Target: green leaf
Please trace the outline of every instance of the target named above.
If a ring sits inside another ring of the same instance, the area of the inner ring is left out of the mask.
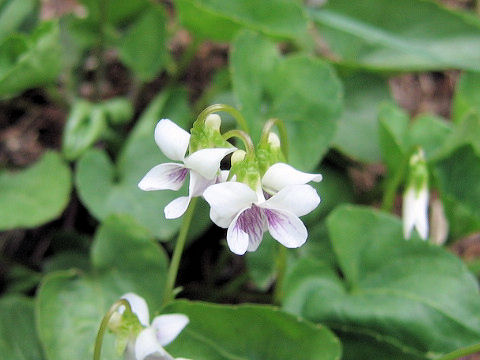
[[[143,81],[150,81],[165,67],[168,57],[168,53],[166,45],[167,38],[166,29],[166,18],[161,6],[152,6],[143,13],[130,27],[127,32],[120,40],[118,45],[119,49],[120,59]]]
[[[151,231],[153,235],[161,240],[169,240],[178,231],[182,219],[170,220],[165,219],[163,209],[169,202],[188,191],[184,188],[178,192],[170,191],[158,191],[144,192],[138,188],[138,183],[151,168],[159,163],[170,162],[162,153],[154,141],[154,128],[160,118],[169,118],[185,128],[190,120],[190,114],[188,109],[186,92],[182,90],[174,90],[163,93],[153,101],[141,117],[126,142],[115,165],[104,151],[96,150],[91,150],[84,154],[78,163],[76,175],[76,185],[81,200],[93,215],[101,220],[115,213],[129,214],[141,224]],[[203,225],[191,229],[197,234],[205,229],[210,223],[208,219],[208,212],[202,207],[203,211],[198,211],[196,217],[200,218]]]
[[[248,0],[227,1],[217,0],[176,0],[180,21],[197,36],[218,41],[230,41],[238,30],[246,28],[261,32],[267,35],[284,38],[293,39],[304,35],[307,30],[307,19],[300,4],[287,0],[271,0],[267,2]]]
[[[451,135],[452,129],[449,122],[440,117],[432,115],[419,115],[414,120],[409,129],[409,144],[411,149],[412,149],[420,145],[424,151],[427,160],[432,160],[438,156],[442,150],[443,145]]]
[[[380,146],[378,142],[378,108],[382,102],[391,99],[388,83],[386,79],[369,73],[354,73],[342,78],[345,90],[345,108],[342,115],[339,120],[338,127],[334,140],[334,145],[338,150],[352,158],[364,162],[380,162]]]
[[[409,241],[403,240],[401,220],[393,216],[364,207],[343,206],[335,210],[328,219],[328,228],[332,245],[343,277],[339,276],[337,271],[317,260],[305,259],[296,264],[286,279],[284,308],[288,311],[316,322],[320,322],[338,330],[345,348],[346,359],[358,359],[358,353],[371,353],[374,348],[377,352],[375,359],[430,359],[464,346],[477,343],[480,335],[480,299],[476,280],[453,254],[433,244],[422,241],[416,236]],[[362,350],[361,342],[368,342],[368,346]]]
[[[453,68],[476,70],[480,70],[480,21],[472,15],[446,9],[436,2],[429,0],[404,0],[400,1],[378,0],[351,1],[347,0],[329,0],[324,6],[310,9],[309,14],[317,26],[318,31],[326,42],[332,57],[335,61],[351,66],[356,66],[374,70],[402,71],[446,69]]]
[[[45,22],[40,25],[31,35],[12,35],[4,40],[0,45],[0,97],[14,95],[26,89],[44,85],[51,83],[56,79],[60,72],[61,68],[61,51],[59,33],[59,28],[57,22]]]
[[[0,299],[0,351],[2,358],[10,360],[38,360],[42,358],[42,354],[35,328],[34,313],[34,306],[33,301],[25,297],[17,296],[7,296]]]
[[[456,87],[453,101],[452,120],[457,123],[463,120],[467,114],[473,110],[478,113],[480,113],[480,74],[473,72],[464,72],[462,75]]]
[[[245,116],[254,141],[258,141],[264,122],[269,118],[278,118],[284,122],[288,130],[290,163],[304,171],[313,169],[327,150],[336,130],[336,119],[340,113],[342,105],[342,87],[332,68],[326,63],[320,60],[301,55],[280,57],[273,43],[252,32],[246,31],[239,34],[233,43],[230,68],[234,91],[241,109]],[[262,54],[262,61],[260,65],[251,54]]]
[[[16,32],[35,11],[38,7],[38,0],[0,0],[0,41],[7,37],[12,33]]]
[[[0,173],[0,229],[4,230],[16,228],[35,227],[41,225],[58,217],[62,212],[68,203],[71,188],[70,171],[68,167],[58,154],[54,152],[47,152],[40,160],[31,167],[27,169],[16,173],[6,172]]]
[[[341,347],[339,341],[327,328],[315,325],[268,306],[250,305],[235,306],[217,305],[199,302],[177,301],[165,308],[166,312],[186,314],[189,318],[190,322],[177,339],[167,346],[167,350],[177,357],[186,357],[194,359],[217,360],[241,359],[276,360],[301,358],[303,360],[313,359],[318,360],[339,359],[341,354]]]
[[[92,358],[94,342],[101,320],[111,305],[127,292],[134,292],[145,298],[151,311],[160,307],[166,276],[167,261],[165,253],[154,241],[145,229],[127,216],[113,216],[106,219],[96,234],[91,253],[91,270],[87,272],[71,270],[52,273],[46,276],[37,294],[36,309],[38,330],[47,360],[65,359],[78,360]],[[102,359],[117,359],[111,335],[103,348]]]
[[[109,23],[116,25],[120,25],[136,17],[140,13],[151,5],[148,0],[107,0],[104,2],[105,10],[105,20]],[[88,8],[88,20],[97,23],[102,20],[101,17],[101,2],[97,0],[79,0]]]

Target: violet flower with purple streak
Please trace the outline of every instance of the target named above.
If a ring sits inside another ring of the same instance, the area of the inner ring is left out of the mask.
[[[160,190],[179,190],[182,186],[188,174],[190,174],[189,191],[188,196],[183,196],[176,199],[171,202],[165,207],[164,211],[166,219],[172,219],[177,218],[183,215],[188,207],[190,200],[194,197],[201,196],[204,190],[209,186],[216,183],[221,175],[220,172],[220,162],[226,155],[236,150],[235,148],[208,148],[199,150],[185,157],[190,141],[190,134],[168,119],[161,119],[156,127],[154,136],[155,141],[160,149],[169,159],[183,163],[166,163],[160,164],[152,168],[142,179],[138,184],[139,188],[145,191]]]

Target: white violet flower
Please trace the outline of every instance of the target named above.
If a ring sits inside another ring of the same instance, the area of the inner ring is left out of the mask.
[[[415,227],[422,239],[426,240],[428,236],[428,209],[429,193],[428,188],[424,188],[419,191],[410,186],[404,194],[402,211],[403,223],[403,231],[405,239],[409,239],[411,237],[411,233],[414,227]]]
[[[135,341],[128,344],[125,356],[126,360],[144,360],[148,358],[150,360],[176,360],[163,347],[172,342],[180,333],[189,322],[188,316],[181,314],[171,314],[161,315],[154,318],[151,325],[149,321],[149,312],[147,304],[143,298],[133,293],[127,293],[121,297],[128,301],[131,307],[132,312],[136,315],[141,324],[145,327],[138,335]],[[126,310],[122,308],[118,311],[122,313]],[[177,360],[181,360],[179,357]]]
[[[223,228],[228,228],[227,235],[227,243],[232,252],[242,256],[246,251],[256,251],[263,237],[263,233],[268,230],[272,236],[283,245],[289,248],[297,248],[304,244],[308,236],[307,229],[299,218],[315,209],[320,204],[320,199],[314,188],[309,185],[287,185],[274,195],[266,200],[261,189],[255,192],[246,184],[232,181],[213,185],[206,189],[203,196],[210,205],[210,217],[215,224]]]
[[[188,174],[190,174],[189,192],[188,196],[183,196],[174,200],[167,205],[164,210],[166,218],[170,219],[177,218],[183,215],[193,197],[200,196],[207,187],[215,183],[219,174],[220,164],[221,160],[228,154],[236,150],[233,148],[208,148],[199,150],[185,157],[190,141],[190,134],[168,119],[161,119],[155,129],[155,141],[162,152],[171,160],[182,162],[183,163],[166,163],[160,164],[152,168],[142,179],[138,184],[139,188],[145,191],[160,190],[179,190],[182,186]]]

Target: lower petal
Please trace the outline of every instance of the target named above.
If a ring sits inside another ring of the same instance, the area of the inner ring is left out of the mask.
[[[263,216],[262,211],[259,207],[252,205],[252,206],[241,211],[233,220],[227,231],[227,242],[232,252],[242,255],[247,251],[253,251],[257,249],[262,239],[265,225],[265,220]]]
[[[165,163],[153,167],[142,179],[137,186],[142,190],[146,191],[159,190],[179,190],[182,186],[189,171],[182,165],[174,163]]]
[[[181,314],[168,314],[155,317],[152,322],[152,326],[156,332],[157,339],[162,346],[166,346],[176,338],[189,322],[189,318],[185,315]]]
[[[135,347],[135,354],[137,360],[143,360],[152,355],[156,356],[160,359],[170,360],[173,359],[163,348],[158,341],[154,328],[148,327],[140,332],[136,340]]]
[[[168,219],[175,219],[181,217],[186,211],[190,202],[190,197],[183,196],[185,197],[180,197],[172,201],[166,206],[164,210],[165,218]]]
[[[298,248],[304,244],[308,236],[307,230],[302,221],[294,214],[288,211],[276,209],[265,209],[263,211],[267,220],[268,229],[273,238],[274,238],[287,248]]]

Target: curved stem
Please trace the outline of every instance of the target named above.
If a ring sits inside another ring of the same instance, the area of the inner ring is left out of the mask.
[[[480,352],[480,343],[476,344],[459,349],[444,355],[440,357],[436,358],[436,360],[453,360],[458,359],[462,357]]]
[[[185,244],[192,219],[198,198],[193,198],[190,203],[184,216],[173,254],[167,276],[167,280],[164,293],[163,305],[167,304],[174,299],[175,295],[174,292],[174,288],[177,276],[179,265]]]
[[[288,136],[286,128],[284,122],[277,118],[272,118],[267,121],[262,129],[261,142],[268,141],[268,136],[271,131],[271,129],[275,124],[279,132],[281,144],[281,148],[286,160],[288,161]]]
[[[273,298],[274,304],[280,306],[283,298],[283,287],[286,269],[287,257],[287,251],[285,247],[279,243],[279,249],[276,261],[277,269],[277,278],[275,286]]]
[[[231,130],[222,135],[225,140],[227,140],[233,137],[236,137],[242,140],[243,144],[244,142],[246,152],[250,154],[254,154],[255,151],[253,143],[249,135],[245,132],[241,130]]]
[[[248,125],[245,119],[239,111],[233,107],[228,105],[222,104],[215,104],[208,107],[201,112],[197,118],[197,121],[204,123],[207,116],[210,114],[218,112],[224,112],[228,113],[233,116],[242,130],[248,133],[249,131]]]
[[[132,310],[128,301],[124,299],[120,299],[111,306],[109,310],[103,318],[98,331],[95,343],[94,351],[94,355],[93,360],[100,360],[102,344],[103,344],[103,338],[107,328],[109,322],[112,316],[121,306],[123,306],[130,311]]]

